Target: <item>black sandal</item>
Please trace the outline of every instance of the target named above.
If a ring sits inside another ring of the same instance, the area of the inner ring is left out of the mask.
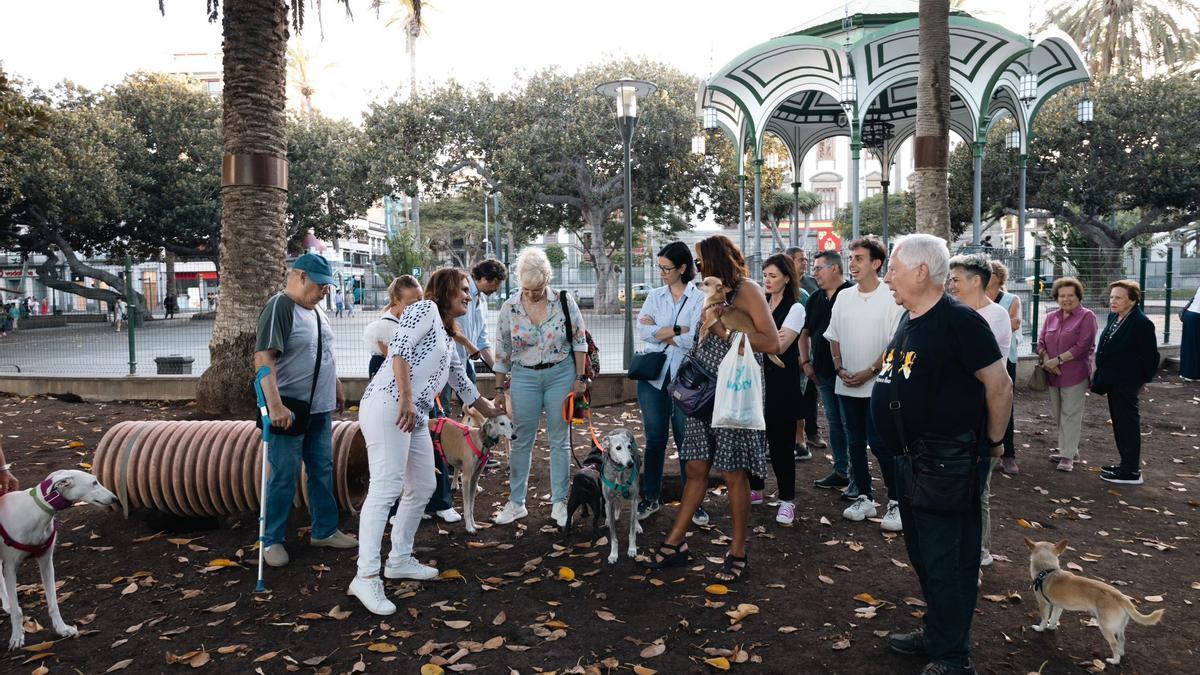
[[[673,567],[682,566],[688,562],[690,558],[690,549],[686,548],[687,544],[686,541],[674,545],[663,542],[654,555],[654,559],[647,560],[645,564],[652,569],[663,569]]]
[[[748,569],[748,556],[735,556],[730,553],[727,553],[721,568],[715,575],[717,580],[726,583],[732,583],[738,581]]]

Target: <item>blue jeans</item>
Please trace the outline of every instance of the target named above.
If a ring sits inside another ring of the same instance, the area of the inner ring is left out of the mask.
[[[551,499],[554,503],[567,501],[570,481],[570,452],[569,428],[562,415],[562,405],[571,390],[576,374],[573,357],[569,356],[561,362],[547,369],[536,370],[513,363],[510,390],[515,437],[511,443],[509,462],[510,501],[518,505],[524,505],[527,491],[533,448],[543,412],[547,419],[547,433],[550,449],[550,467]]]
[[[266,490],[266,509],[265,546],[285,542],[287,525],[295,495],[302,459],[306,470],[309,505],[312,521],[311,538],[327,538],[338,529],[339,511],[333,493],[331,412],[310,414],[308,431],[302,436],[271,435],[268,447],[268,459],[271,467]]]
[[[970,657],[970,631],[978,593],[978,574],[982,541],[981,499],[977,499],[971,508],[962,513],[942,514],[911,509],[900,480],[897,489],[906,548],[928,606],[924,615],[925,643],[930,661],[965,667]],[[988,458],[982,458],[978,475],[978,495],[986,488]]]
[[[677,450],[683,446],[684,434],[684,415],[681,409],[674,406],[671,398],[665,390],[654,387],[650,381],[637,381],[637,395],[643,418],[645,438],[644,471],[642,481],[641,495],[644,500],[651,501],[660,500],[669,429],[673,434]],[[686,484],[685,460],[679,459],[679,472],[682,484]]]
[[[824,406],[828,426],[829,446],[834,459],[834,471],[839,475],[848,476],[850,468],[847,437],[838,396],[835,391],[835,384],[836,376],[824,380],[817,386]]]
[[[893,452],[885,447],[877,432],[871,411],[871,397],[860,398],[840,395],[839,400],[848,443],[852,476],[852,484],[858,491],[860,495],[873,496],[866,450],[868,444],[876,458],[890,498],[895,498],[894,485],[895,461]]]

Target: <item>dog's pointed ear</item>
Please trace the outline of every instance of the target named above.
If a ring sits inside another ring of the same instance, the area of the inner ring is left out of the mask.
[[[1023,537],[1024,542],[1031,551],[1036,548],[1036,543],[1028,537]]]
[[[1068,540],[1064,539],[1056,543],[1053,548],[1056,554],[1060,556],[1066,551],[1068,544]]]

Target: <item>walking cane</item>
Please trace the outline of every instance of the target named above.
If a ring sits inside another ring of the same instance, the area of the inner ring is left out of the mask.
[[[268,446],[271,424],[265,397],[262,386],[262,380],[271,375],[271,369],[267,366],[261,366],[255,374],[254,386],[259,413],[262,421],[262,455],[260,485],[259,529],[258,536],[259,552],[255,593],[265,592],[264,571],[265,525],[267,494],[267,486]]]

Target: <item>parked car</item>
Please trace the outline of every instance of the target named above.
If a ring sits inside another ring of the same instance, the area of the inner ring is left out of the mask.
[[[649,285],[644,283],[635,283],[632,287],[634,302],[641,300],[645,300],[648,296],[651,289]],[[625,301],[625,290],[622,286],[618,293],[618,301],[623,304]]]

